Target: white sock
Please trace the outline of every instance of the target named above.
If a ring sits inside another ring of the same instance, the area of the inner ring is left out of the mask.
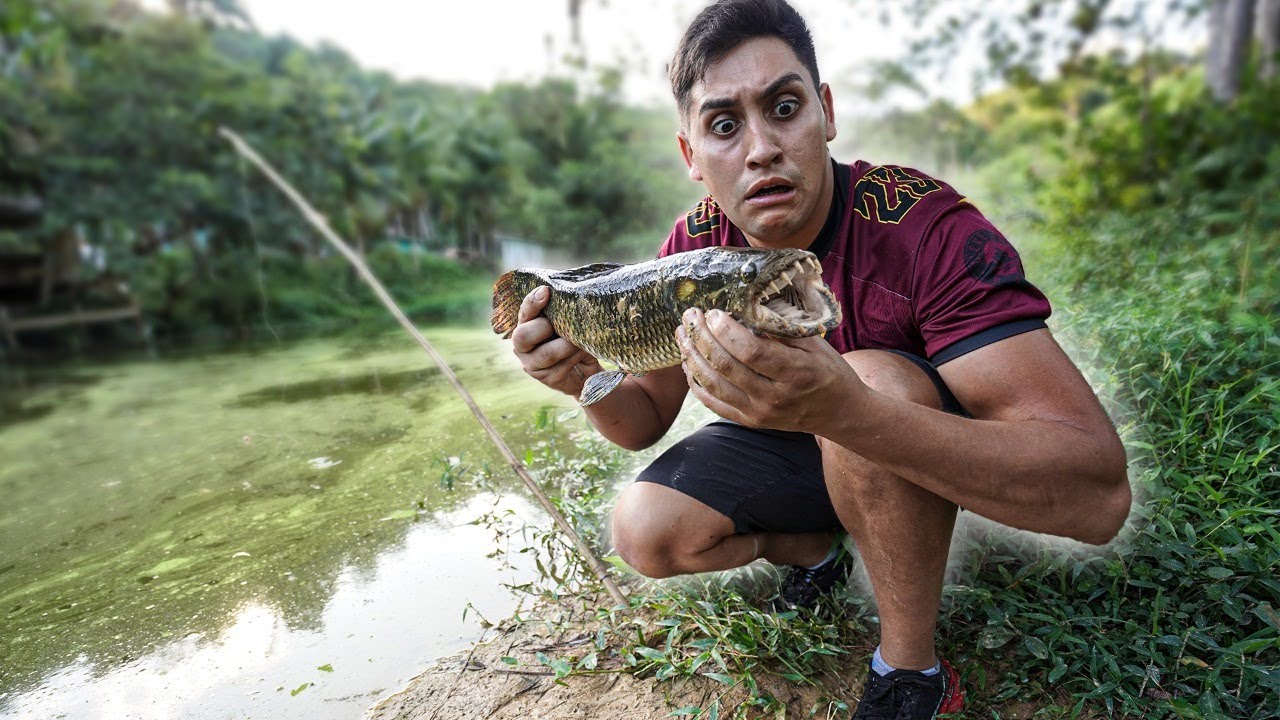
[[[806,569],[816,569],[822,565],[831,561],[834,560],[841,548],[840,544],[835,544],[826,556],[817,563],[806,567]]]
[[[878,645],[872,657],[871,668],[882,677],[898,669],[889,665],[882,657],[880,648]],[[926,676],[933,676],[939,673],[941,669],[940,661],[935,663],[934,667],[919,672]]]

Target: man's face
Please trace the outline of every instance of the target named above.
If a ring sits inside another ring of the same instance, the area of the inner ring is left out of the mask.
[[[704,79],[693,86],[685,125],[677,137],[691,178],[702,183],[731,221],[745,233],[752,246],[807,248],[823,227],[830,204],[833,180],[826,143],[836,137],[830,90],[825,84],[817,91],[810,75],[786,43],[775,37],[760,37],[742,43],[709,68]]]

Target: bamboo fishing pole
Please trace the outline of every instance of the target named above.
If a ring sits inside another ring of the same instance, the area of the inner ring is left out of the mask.
[[[530,474],[522,461],[518,459],[444,359],[405,315],[359,255],[329,227],[325,217],[317,211],[264,159],[236,133],[225,127],[220,127],[219,131],[234,147],[237,152],[258,167],[293,203],[309,223],[354,266],[357,272],[397,320],[414,338],[428,354],[461,397],[508,463],[559,528],[571,541],[580,556],[600,580],[617,605],[626,605],[627,601],[600,560],[554,505]]]

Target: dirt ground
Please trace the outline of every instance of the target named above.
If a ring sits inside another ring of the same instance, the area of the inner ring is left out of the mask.
[[[542,719],[629,718],[651,720],[670,718],[676,709],[692,706],[707,708],[720,697],[722,718],[734,716],[730,710],[750,698],[748,693],[704,677],[659,681],[616,671],[619,662],[607,660],[603,651],[595,674],[570,676],[557,683],[552,669],[538,660],[538,652],[550,657],[586,654],[595,641],[598,624],[588,614],[554,607],[545,609],[521,622],[507,621],[490,630],[490,636],[467,652],[444,659],[410,681],[406,687],[367,710],[367,720],[397,720]],[[772,718],[827,718],[831,698],[841,698],[854,707],[865,668],[822,679],[822,686],[801,686],[776,677],[760,678],[761,688],[785,704],[785,709],[767,714]],[[760,712],[749,712],[747,717],[759,717]]]
[[[365,720],[552,720],[618,718],[641,720],[666,720],[680,708],[708,708],[719,698],[719,717],[791,719],[808,718],[849,718],[856,707],[865,678],[869,648],[851,649],[849,668],[818,678],[816,685],[800,685],[769,674],[756,677],[761,693],[774,696],[782,706],[769,711],[744,704],[752,697],[744,688],[733,688],[704,676],[657,681],[651,677],[639,678],[621,669],[621,662],[609,648],[596,652],[600,662],[593,673],[568,676],[557,682],[552,668],[538,658],[582,657],[593,650],[600,624],[595,608],[609,606],[603,597],[591,602],[576,598],[566,598],[490,628],[485,638],[465,652],[443,659],[410,681],[404,688],[367,709]],[[972,706],[959,716],[1024,720],[1045,715],[1034,705],[1012,698],[978,713]],[[1086,712],[1081,720],[1096,720],[1099,716]]]

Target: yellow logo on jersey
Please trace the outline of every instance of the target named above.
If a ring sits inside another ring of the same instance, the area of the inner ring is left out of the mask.
[[[882,223],[899,224],[922,197],[941,189],[941,185],[930,178],[914,175],[901,168],[880,166],[868,171],[854,188],[855,202],[854,209],[864,219]]]
[[[703,200],[692,210],[686,216],[686,229],[688,236],[692,238],[709,233],[721,225],[721,212],[713,199],[708,198]]]

